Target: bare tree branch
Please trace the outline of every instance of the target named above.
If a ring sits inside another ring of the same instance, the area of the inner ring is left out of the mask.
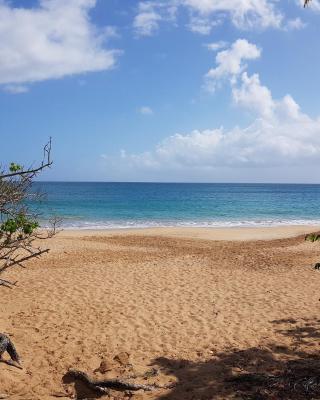
[[[0,173],[0,179],[9,178],[17,176],[30,175],[33,177],[44,169],[51,166],[53,162],[50,157],[51,156],[51,152],[52,140],[50,136],[49,142],[44,146],[44,152],[43,159],[41,163],[38,167],[34,168],[29,168],[26,170],[20,170],[20,171],[3,174]]]
[[[32,187],[34,177],[40,172],[52,165],[51,154],[51,149],[52,143],[51,138],[43,148],[43,159],[39,166],[26,169],[17,164],[13,163],[6,169],[0,170],[0,275],[12,267],[17,266],[23,267],[25,262],[38,257],[49,251],[47,248],[43,249],[34,244],[38,242],[51,237],[56,233],[57,219],[51,220],[51,229],[39,229],[39,215],[35,210],[34,206],[42,197],[41,193],[36,193]],[[2,279],[2,286],[9,283]]]

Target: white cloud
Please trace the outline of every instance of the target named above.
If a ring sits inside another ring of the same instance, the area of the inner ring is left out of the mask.
[[[148,106],[142,106],[141,108],[140,106],[139,112],[143,115],[153,115],[154,113],[152,109],[153,108],[151,108]]]
[[[13,94],[18,94],[25,93],[29,91],[29,88],[27,86],[21,85],[15,85],[11,84],[13,85],[5,85],[3,88],[4,91]]]
[[[306,25],[298,16],[297,18],[290,20],[286,23],[285,30],[289,30],[287,31],[294,30],[300,30],[306,27]]]
[[[227,47],[228,43],[224,41],[217,41],[219,42],[208,43],[204,45],[209,50],[214,52],[222,49],[226,47]]]
[[[209,35],[214,27],[218,26],[222,23],[221,19],[212,20],[209,18],[197,15],[194,15],[190,17],[190,21],[188,25],[187,25],[189,29],[193,32],[204,35]]]
[[[159,29],[159,25],[161,21],[174,21],[176,16],[177,8],[175,4],[175,0],[165,1],[160,0],[160,1],[155,0],[153,1],[143,1],[139,2],[137,15],[135,17],[133,23],[133,27],[137,36],[151,36]]]
[[[187,26],[191,31],[208,36],[214,27],[220,24],[223,20],[228,19],[239,29],[253,29],[280,28],[282,25],[284,17],[276,7],[277,2],[273,0],[154,0],[148,1],[140,1],[137,14],[134,20],[134,28],[140,36],[147,36],[151,35],[157,31],[161,22],[175,21],[176,14],[178,10],[186,10],[189,15],[189,20]]]
[[[261,54],[261,51],[256,45],[252,44],[245,39],[239,39],[234,42],[230,48],[222,51],[218,52],[216,58],[216,62],[217,66],[209,70],[205,77],[206,82],[205,87],[210,91],[214,91],[219,83],[221,79],[229,78],[233,81],[246,67],[245,60],[250,60],[259,58]]]
[[[240,29],[263,28],[270,28],[268,27],[280,28],[283,17],[280,12],[276,10],[274,1],[266,0],[186,0],[182,0],[182,3],[193,12],[206,17],[217,18],[220,14],[224,14],[228,15],[234,25]]]
[[[221,127],[202,130],[195,130],[189,133],[178,133],[168,137],[157,144],[154,149],[142,153],[134,154],[122,152],[121,160],[117,159],[116,165],[123,171],[134,171],[136,177],[147,176],[154,178],[167,176],[174,180],[176,176],[185,179],[216,179],[221,171],[229,171],[229,176],[241,176],[239,171],[243,170],[246,174],[239,178],[246,181],[253,171],[272,169],[272,177],[277,176],[290,167],[299,172],[299,168],[312,168],[320,165],[320,118],[313,118],[302,112],[296,101],[289,94],[279,99],[274,98],[269,88],[261,84],[259,74],[248,75],[242,60],[246,57],[254,59],[261,53],[255,45],[248,43],[235,46],[237,40],[225,54],[218,58],[218,66],[213,76],[217,77],[232,76],[231,91],[234,103],[248,111],[253,117],[252,123],[245,127],[236,126],[227,130]],[[235,55],[230,61],[230,53]]]
[[[99,29],[90,21],[89,12],[95,5],[96,0],[40,0],[38,7],[28,8],[15,8],[8,3],[0,2],[0,84],[12,84],[17,85],[51,79],[61,78],[70,75],[94,71],[108,70],[114,66],[119,52],[105,48],[104,43],[107,38],[115,35],[114,28]]]
[[[235,85],[232,89],[233,98],[236,104],[255,112],[264,117],[268,117],[272,116],[274,111],[275,105],[270,90],[266,87],[261,85],[259,75],[255,74],[251,76],[248,76],[247,72],[243,72],[241,79],[241,85]]]
[[[138,13],[135,18],[133,25],[137,35],[140,36],[151,36],[159,27],[159,21],[161,21],[162,17],[160,13],[156,11],[157,7],[152,2],[148,2],[142,3],[142,1],[139,5],[139,9]]]
[[[290,96],[286,96],[278,101],[273,100],[272,106],[274,113],[268,116],[259,114],[252,124],[244,128],[236,127],[228,131],[222,128],[202,130],[196,130],[190,133],[173,135],[160,142],[154,150],[138,154],[132,154],[122,153],[122,161],[128,168],[143,171],[150,168],[156,171],[170,170],[175,171],[184,170],[186,175],[192,170],[209,171],[221,167],[243,168],[248,167],[269,167],[295,165],[302,165],[315,163],[319,165],[320,157],[320,119],[313,119],[301,112],[298,106]]]

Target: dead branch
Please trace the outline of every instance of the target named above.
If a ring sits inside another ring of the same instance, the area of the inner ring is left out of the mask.
[[[249,374],[244,373],[227,379],[227,381],[236,385],[246,387],[256,387],[256,388],[269,390],[274,393],[285,391],[292,393],[292,398],[295,398],[293,394],[307,396],[320,396],[320,379],[319,375],[309,375],[306,370],[303,374],[294,373],[289,370],[282,374],[274,375],[261,374],[257,373]]]
[[[17,284],[17,280],[16,282],[12,282],[2,279],[0,279],[0,286],[4,286],[8,288],[12,289],[12,286],[15,286]]]
[[[9,354],[12,363],[9,362],[10,365],[12,365],[16,366],[17,363],[20,367],[20,357],[13,343],[7,335],[3,334],[0,333],[0,358],[1,360],[3,354],[6,352]]]
[[[51,159],[51,154],[52,140],[50,136],[49,142],[44,146],[44,152],[43,159],[41,163],[38,167],[34,168],[29,168],[26,170],[20,170],[16,172],[13,172],[4,174],[0,174],[0,179],[10,178],[18,176],[21,177],[21,176],[30,175],[32,178],[44,169],[51,166],[54,163]]]
[[[133,391],[141,390],[148,391],[152,391],[157,389],[170,388],[167,386],[159,386],[154,384],[152,385],[147,385],[131,383],[119,379],[115,379],[99,380],[91,379],[87,374],[78,370],[72,369],[67,372],[66,376],[68,376],[81,381],[86,384],[89,388],[98,393],[102,394],[106,394],[111,389],[122,391],[126,390]]]
[[[49,249],[42,249],[44,250],[38,249],[40,250],[36,252],[24,257],[20,258],[14,258],[10,259],[9,263],[5,264],[1,269],[0,267],[0,273],[4,272],[6,270],[11,267],[16,266],[14,265],[19,265],[20,267],[24,267],[22,263],[29,260],[33,258],[37,258],[44,254],[49,252]]]

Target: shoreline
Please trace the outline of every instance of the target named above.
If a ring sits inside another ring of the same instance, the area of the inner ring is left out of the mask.
[[[126,236],[130,235],[137,236],[156,236],[180,238],[209,240],[220,241],[238,241],[265,240],[284,239],[306,234],[320,230],[320,225],[291,225],[287,226],[259,227],[214,227],[210,228],[204,227],[163,227],[141,228],[95,229],[67,229],[63,230],[58,234],[67,237],[100,236]]]

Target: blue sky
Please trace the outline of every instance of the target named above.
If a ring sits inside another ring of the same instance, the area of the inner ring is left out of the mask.
[[[41,0],[0,1],[0,127],[1,137],[0,158],[4,164],[15,160],[26,164],[38,160],[44,143],[52,135],[54,167],[40,178],[49,180],[132,181],[264,182],[319,182],[320,148],[319,72],[320,2],[313,0],[311,6],[304,10],[299,0],[155,0],[145,1],[123,0]]]

